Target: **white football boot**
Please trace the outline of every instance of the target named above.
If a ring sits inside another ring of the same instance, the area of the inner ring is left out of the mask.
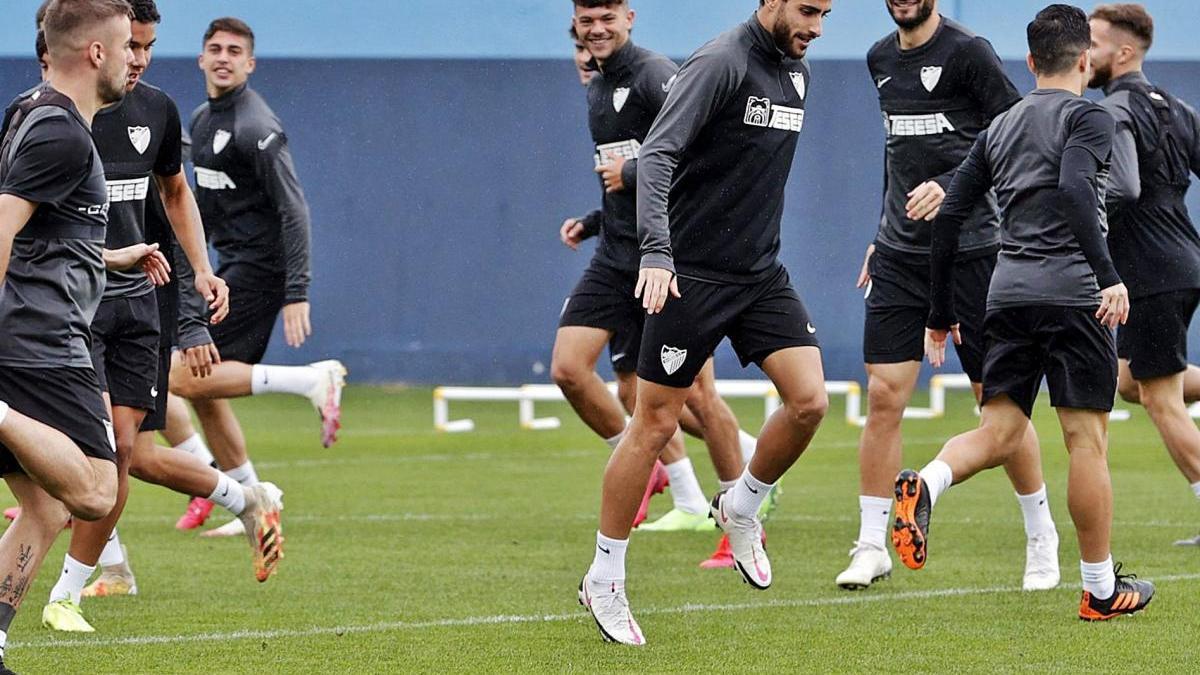
[[[1026,564],[1023,582],[1023,589],[1029,591],[1050,590],[1056,588],[1060,581],[1060,570],[1058,554],[1059,537],[1054,531],[1027,539]]]
[[[578,594],[579,603],[589,611],[605,641],[634,646],[644,646],[645,642],[642,632],[631,612],[625,593],[624,582],[591,582],[589,572],[580,583]]]
[[[309,364],[309,366],[322,372],[321,380],[308,392],[307,396],[319,415],[322,423],[322,445],[327,448],[332,446],[337,441],[337,432],[341,428],[340,417],[340,403],[346,376],[348,371],[339,360],[327,360]]]
[[[762,525],[757,516],[747,517],[736,516],[727,511],[726,503],[728,499],[727,491],[721,491],[714,497],[710,507],[712,515],[717,524],[728,536],[736,568],[741,574],[744,580],[755,589],[766,590],[772,584],[772,573],[771,566],[764,547]]]
[[[840,587],[847,590],[860,590],[868,588],[874,583],[890,577],[893,564],[889,553],[885,548],[864,542],[856,541],[849,554],[852,560],[849,566],[836,577],[836,584]]]

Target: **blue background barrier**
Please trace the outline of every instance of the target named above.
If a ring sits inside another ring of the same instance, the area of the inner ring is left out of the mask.
[[[192,53],[199,33],[181,50],[171,22],[201,30],[205,19],[225,11],[242,10],[260,25],[260,68],[251,81],[283,118],[314,216],[314,336],[302,350],[290,350],[278,338],[267,355],[270,362],[297,363],[335,355],[348,363],[356,380],[455,383],[504,383],[546,380],[558,310],[590,257],[591,246],[576,254],[560,245],[556,233],[564,217],[581,215],[598,204],[601,190],[592,170],[584,96],[568,61],[558,58],[348,58],[357,52],[378,52],[374,21],[348,10],[343,20],[328,16],[334,4],[273,1],[254,2],[160,2],[168,19],[148,80],[175,96],[185,117],[203,98],[203,82],[193,57],[162,57],[161,52]],[[866,13],[846,43],[830,40],[831,52],[854,46],[853,58],[814,60],[807,119],[788,192],[782,256],[811,312],[823,343],[827,375],[834,379],[861,379],[862,292],[853,287],[864,250],[876,231],[880,205],[883,127],[861,52],[888,25],[881,7]],[[491,32],[473,7],[487,7],[494,17],[497,3],[456,3],[453,32],[473,28],[469,48],[485,44],[524,55],[564,51],[568,2],[513,2]],[[346,24],[337,41],[344,59],[311,59],[271,56],[269,34],[294,53],[317,20]],[[1200,63],[1157,61],[1147,68],[1152,78],[1187,101],[1200,102]],[[668,44],[682,51],[678,35],[691,35],[696,44],[749,14],[744,7],[732,13],[723,1],[713,14],[681,20]],[[417,20],[396,22],[397,45],[418,33],[446,33],[425,2],[395,2]],[[13,95],[37,80],[32,57],[0,58],[0,91]],[[1013,9],[977,25],[983,33],[1021,39],[1026,12]],[[666,14],[680,3],[642,0],[638,39],[664,34],[648,19]],[[1198,18],[1200,3],[1151,3],[1181,19]],[[718,352],[718,372],[727,378],[741,372],[727,346]],[[1021,60],[1006,65],[1022,92],[1033,86]],[[6,21],[0,35],[5,50],[14,49],[10,34],[28,38],[32,26],[16,30]],[[941,3],[970,21],[983,2]],[[848,0],[840,0],[836,18],[846,20]],[[1166,34],[1183,28],[1159,18]],[[338,9],[387,3],[336,3]],[[512,41],[517,29],[532,39]],[[458,56],[481,56],[463,47]],[[9,6],[38,4],[19,0]]]

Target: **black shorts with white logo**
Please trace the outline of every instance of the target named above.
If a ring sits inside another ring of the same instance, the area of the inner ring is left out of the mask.
[[[803,303],[792,286],[786,270],[782,265],[772,276],[755,284],[723,284],[678,277],[681,298],[668,297],[662,313],[646,317],[637,373],[644,380],[671,387],[685,388],[690,386],[722,339],[728,337],[743,366],[754,363],[759,365],[772,354],[786,348],[808,346],[819,347],[816,330]]]
[[[1128,322],[1118,329],[1117,347],[1119,357],[1128,360],[1131,373],[1136,381],[1172,375],[1182,372],[1187,369],[1187,336],[1190,323],[1200,301],[1200,289],[1187,289],[1148,296],[1132,300]]]
[[[633,297],[639,273],[619,270],[593,260],[564,304],[559,323],[559,328],[576,326],[596,328],[608,331],[612,334],[609,343],[610,354],[614,371],[628,373],[636,371],[646,312],[638,299]]]
[[[223,361],[235,361],[251,364],[259,363],[266,351],[277,320],[284,304],[283,290],[267,291],[230,287],[230,313],[221,323],[209,327],[209,331]]]
[[[90,368],[18,368],[5,366],[0,368],[0,399],[9,405],[11,409],[60,431],[68,437],[88,456],[116,462],[116,455],[111,422],[105,407],[96,373]],[[0,474],[24,473],[16,459],[6,447],[0,444]]]
[[[930,269],[928,259],[904,260],[891,253],[877,250],[868,261],[870,281],[865,294],[866,313],[863,344],[864,364],[890,364],[924,360],[925,327],[930,310]],[[955,303],[963,342],[955,347],[964,371],[973,383],[981,381],[984,352],[983,328],[988,290],[996,262],[995,253],[990,253],[958,261],[955,270]]]
[[[156,294],[152,292],[134,297],[109,299],[101,302],[91,326],[92,336],[91,357],[102,391],[108,392],[113,405],[151,411],[155,409],[158,394],[160,349],[160,325]]]
[[[160,346],[159,353],[158,378],[155,395],[155,408],[147,413],[140,427],[140,431],[147,432],[161,431],[165,429],[167,412],[167,400],[169,393],[169,376],[174,348]]]
[[[987,351],[983,368],[983,403],[1005,394],[1030,417],[1044,376],[1047,382],[1053,407],[1111,411],[1116,391],[1117,361],[1115,341],[1112,333],[1095,318],[1096,307],[1088,308],[1049,306],[1028,306],[993,310],[988,313],[985,322]]]

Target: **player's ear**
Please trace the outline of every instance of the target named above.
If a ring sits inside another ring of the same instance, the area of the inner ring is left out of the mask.
[[[1037,70],[1032,53],[1027,53],[1027,66],[1030,72],[1036,76],[1038,71]]]
[[[1091,68],[1090,49],[1085,49],[1081,54],[1078,61],[1077,66],[1078,71],[1085,74],[1089,73]]]
[[[628,10],[627,19],[630,28],[632,28],[634,24],[636,17],[636,11],[632,8]]]
[[[247,75],[251,74],[255,71],[256,65],[256,58],[252,55],[248,58],[246,71]]]
[[[88,54],[89,60],[94,67],[101,68],[107,56],[103,44],[97,41],[88,45]]]

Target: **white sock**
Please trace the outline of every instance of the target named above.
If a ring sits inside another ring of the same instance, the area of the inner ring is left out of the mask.
[[[53,588],[50,595],[50,602],[68,599],[77,604],[80,602],[82,591],[88,579],[94,571],[94,566],[85,565],[66,554],[64,561],[62,573]]]
[[[747,518],[754,517],[762,503],[774,485],[761,482],[752,475],[748,466],[747,466],[738,482],[728,493],[728,509],[732,514]]]
[[[1027,495],[1016,495],[1023,512],[1025,531],[1028,538],[1055,532],[1055,525],[1049,508],[1046,488],[1044,484],[1037,492]]]
[[[610,539],[597,531],[597,538],[596,549],[593,562],[589,572],[589,578],[593,581],[625,581],[625,556],[629,539],[623,540]]]
[[[756,450],[757,442],[756,438],[743,430],[739,429],[739,442],[744,466],[748,465]]]
[[[669,479],[671,495],[676,509],[694,515],[706,514],[707,510],[707,503],[697,478],[690,458],[686,457],[671,464],[664,464]]]
[[[271,366],[258,364],[252,366],[252,394],[257,395],[265,393],[283,393],[299,395],[307,395],[309,391],[319,384],[324,373],[319,369],[308,366]]]
[[[228,475],[218,472],[218,482],[215,488],[208,498],[212,502],[228,510],[236,516],[241,514],[245,510],[246,500],[243,485],[235,481]]]
[[[860,531],[858,537],[858,543],[871,545],[886,550],[886,542],[890,512],[893,500],[889,498],[859,495],[860,509]]]
[[[244,464],[229,470],[226,474],[245,487],[249,487],[257,484],[259,480],[251,461],[247,460]]]
[[[612,449],[615,450],[617,446],[623,438],[625,434],[624,429],[621,432],[614,436],[605,440],[606,444]]]
[[[733,488],[737,483],[737,479],[727,481],[719,480],[719,484],[720,490],[727,491]]]
[[[201,436],[197,432],[174,448],[186,452],[196,457],[206,464],[212,464],[214,460],[212,453]]]
[[[1116,582],[1111,555],[1105,561],[1097,563],[1088,563],[1081,560],[1080,567],[1084,590],[1101,600],[1109,599],[1114,594]]]
[[[8,404],[0,400],[0,424],[3,424],[9,410]]]
[[[1200,498],[1200,482],[1195,483],[1191,484],[1191,488],[1197,498]],[[2,422],[2,416],[0,416],[0,422]]]
[[[949,465],[942,461],[935,459],[919,471],[921,477],[926,483],[928,487],[931,506],[935,505],[941,494],[951,487],[953,480],[952,470]]]
[[[109,568],[122,565],[126,562],[124,552],[122,548],[117,530],[114,528],[105,546],[100,555],[98,562],[99,566],[103,568]]]

